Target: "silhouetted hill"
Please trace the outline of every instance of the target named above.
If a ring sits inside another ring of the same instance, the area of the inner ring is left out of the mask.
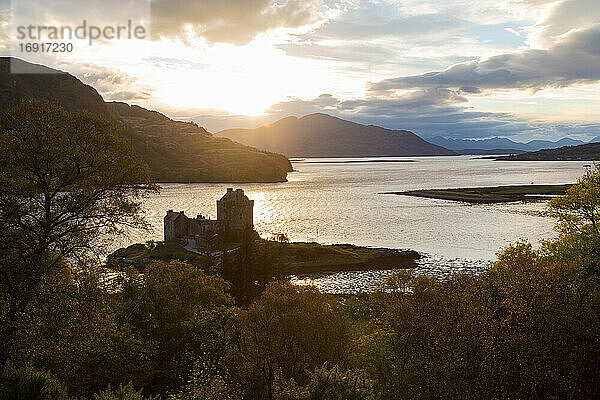
[[[600,160],[600,143],[590,143],[576,146],[567,146],[556,149],[548,149],[525,153],[519,155],[505,156],[496,158],[497,160],[514,161],[589,161]]]
[[[0,111],[18,104],[23,98],[33,98],[51,101],[59,104],[71,111],[82,110],[87,110],[95,114],[100,115],[114,122],[118,122],[118,117],[109,111],[103,99],[93,87],[86,85],[70,74],[40,65],[29,63],[19,59],[12,58],[16,70],[28,72],[26,73],[10,74],[10,65],[11,59],[7,57],[0,57]]]
[[[148,110],[138,106],[130,106],[124,103],[106,103],[95,89],[83,83],[70,74],[13,58],[13,62],[19,63],[19,70],[28,69],[28,74],[10,74],[10,58],[4,56],[0,61],[0,110],[6,109],[16,104],[25,98],[45,99],[60,104],[70,111],[86,110],[102,116],[114,122],[120,134],[127,138],[141,159],[148,164],[155,179],[160,182],[274,182],[286,180],[287,172],[292,170],[289,160],[281,155],[263,151],[237,143],[225,138],[216,137],[192,122],[174,121],[158,112]]]
[[[153,172],[159,177],[159,181],[192,182],[262,182],[285,181],[287,172],[292,170],[290,162],[283,155],[265,152],[252,147],[242,145],[226,138],[216,137],[192,122],[174,121],[160,113],[124,103],[108,103],[109,109],[119,115],[136,136],[136,150],[144,156]]]
[[[216,134],[251,146],[295,157],[354,157],[377,156],[411,156],[454,155],[455,153],[442,147],[430,143],[411,132],[403,130],[393,130],[371,125],[364,125],[348,121],[325,114],[317,113],[298,118],[293,116],[282,119],[274,123],[254,129],[230,129],[222,131]]]

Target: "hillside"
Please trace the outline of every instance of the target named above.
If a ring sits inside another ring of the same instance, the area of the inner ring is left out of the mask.
[[[163,182],[266,182],[285,181],[288,171],[292,170],[290,162],[283,155],[266,152],[242,145],[226,138],[216,137],[192,122],[173,121],[162,114],[136,106],[131,106],[124,103],[107,103],[110,109],[126,123],[130,136],[134,138],[134,148],[148,164],[157,180]]]
[[[10,74],[10,67],[11,59],[7,57],[0,57],[0,110],[4,110],[18,104],[22,99],[33,98],[46,100],[58,103],[70,111],[85,110],[104,117],[118,124],[118,118],[108,108],[103,99],[93,87],[86,85],[70,74],[40,65],[28,63],[18,59],[12,59],[16,70],[29,72],[24,74]]]
[[[442,147],[427,142],[411,132],[402,130],[392,130],[370,125],[364,125],[348,121],[324,114],[318,113],[298,118],[293,116],[282,119],[274,123],[254,129],[230,129],[222,131],[217,134],[245,144],[266,150],[284,154],[289,157],[355,157],[378,156],[413,156],[454,155],[455,153]]]
[[[263,151],[234,142],[226,138],[216,137],[194,123],[175,121],[158,112],[122,103],[105,102],[95,89],[67,73],[13,59],[31,72],[26,74],[10,74],[10,58],[2,57],[0,61],[0,111],[9,108],[25,98],[33,98],[49,100],[60,104],[69,110],[87,110],[111,120],[117,126],[119,134],[126,138],[133,147],[140,158],[149,165],[154,179],[161,182],[277,182],[286,180],[287,172],[292,170],[290,163],[284,156]]]
[[[518,155],[505,156],[496,158],[496,160],[511,161],[589,161],[600,160],[600,143],[590,143],[576,146],[567,146],[555,149],[548,149],[525,153]]]

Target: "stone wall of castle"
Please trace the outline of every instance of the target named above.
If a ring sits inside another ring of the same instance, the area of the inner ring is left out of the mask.
[[[167,241],[175,239],[196,239],[208,232],[219,234],[225,234],[232,237],[239,236],[240,232],[246,229],[253,229],[253,208],[254,202],[245,195],[242,189],[233,190],[233,188],[228,188],[224,196],[219,200],[217,200],[217,220],[211,220],[199,214],[195,219],[187,217],[183,211],[177,212],[169,210],[164,218],[164,240]]]
[[[224,222],[228,231],[249,229],[253,228],[253,209],[254,201],[249,199],[244,193],[242,189],[233,190],[232,188],[228,188],[226,193],[221,199],[217,201],[217,220]]]

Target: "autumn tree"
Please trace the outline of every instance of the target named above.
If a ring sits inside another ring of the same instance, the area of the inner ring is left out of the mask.
[[[557,218],[560,231],[564,233],[584,233],[592,235],[597,239],[600,237],[600,171],[598,165],[594,165],[579,179],[577,183],[569,188],[564,195],[553,198],[550,203],[550,209],[553,215]]]
[[[224,253],[222,257],[221,271],[223,276],[231,285],[230,291],[239,305],[245,306],[260,295],[270,282],[288,276],[290,271],[287,265],[280,256],[280,246],[274,246],[272,242],[258,239],[258,235],[253,229],[242,231],[240,246],[234,251]]]
[[[240,314],[238,351],[242,358],[259,377],[258,385],[265,389],[261,395],[271,400],[274,396],[273,385],[277,374],[283,379],[293,379],[301,384],[305,384],[308,377],[306,371],[322,366],[326,362],[334,364],[343,362],[347,354],[348,338],[349,332],[347,319],[340,309],[336,299],[331,296],[319,293],[316,288],[296,286],[290,284],[271,283],[260,297],[252,303],[248,309]]]
[[[102,237],[120,233],[125,226],[145,226],[140,199],[147,193],[156,190],[147,167],[137,159],[131,147],[116,134],[115,128],[109,121],[84,111],[71,113],[59,106],[46,102],[28,100],[2,114],[0,120],[0,365],[4,365],[9,357],[20,319],[27,313],[28,306],[48,278],[58,271],[66,268],[100,248]]]
[[[124,276],[120,285],[122,289],[118,295],[119,312],[118,321],[121,326],[130,326],[136,336],[146,341],[155,343],[157,351],[151,358],[153,369],[152,385],[145,388],[151,392],[162,393],[185,383],[198,362],[220,372],[221,361],[233,336],[232,331],[234,315],[233,300],[226,292],[227,284],[223,279],[207,275],[202,270],[183,262],[173,261],[169,263],[157,262],[147,267],[143,275],[131,270]]]
[[[578,181],[575,185],[571,186],[564,195],[553,198],[548,205],[553,216],[557,218],[557,225],[560,235],[560,240],[546,244],[549,250],[564,261],[577,259],[584,267],[585,272],[594,275],[600,275],[600,169],[595,163]]]
[[[600,342],[597,337],[600,327],[600,315],[597,310],[600,303],[600,291],[581,270],[580,259],[566,259],[547,254],[546,250],[534,250],[530,244],[521,242],[509,246],[499,253],[498,260],[485,276],[485,282],[489,292],[486,306],[491,312],[489,335],[492,345],[488,350],[487,358],[494,361],[489,364],[493,372],[488,381],[500,398],[598,398],[600,385]]]

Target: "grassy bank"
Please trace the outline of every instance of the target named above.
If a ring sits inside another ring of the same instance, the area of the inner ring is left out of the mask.
[[[384,194],[390,194],[410,196],[439,199],[472,203],[498,203],[524,201],[547,200],[549,196],[562,195],[572,185],[515,185],[511,186],[505,186],[466,188],[438,189],[406,191],[400,192],[388,192]]]
[[[280,242],[264,241],[266,245],[274,247],[277,251],[282,262],[288,265],[291,271],[297,275],[320,273],[332,273],[344,271],[355,271],[378,270],[401,268],[414,268],[417,260],[421,257],[419,253],[409,250],[402,250],[383,248],[375,248],[343,244],[324,245],[312,242],[278,243]]]
[[[320,273],[332,273],[344,271],[354,271],[377,270],[401,268],[414,268],[417,260],[421,257],[417,252],[409,250],[403,250],[357,246],[349,244],[339,244],[327,245],[311,242],[279,242],[261,239],[256,243],[265,249],[267,253],[276,257],[278,262],[291,274],[300,275]],[[181,260],[202,268],[209,262],[206,256],[186,250],[182,242],[174,241],[169,242],[149,242],[145,244],[137,244],[115,251],[109,258],[109,265],[121,269],[130,266],[143,271],[148,265],[156,261]],[[221,253],[239,251],[240,243],[225,243],[212,255],[218,257]]]

